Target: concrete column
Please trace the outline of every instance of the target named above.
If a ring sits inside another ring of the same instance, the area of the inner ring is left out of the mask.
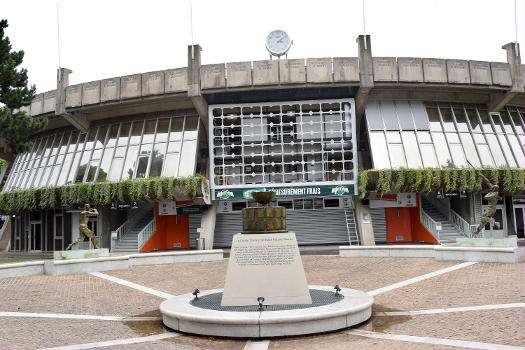
[[[360,84],[358,92],[355,99],[356,107],[355,109],[356,113],[356,126],[357,134],[359,137],[361,121],[364,114],[369,95],[374,85],[372,54],[372,52],[370,36],[359,35],[357,39],[358,47],[359,70]]]
[[[213,249],[214,235],[215,226],[216,222],[216,212],[217,206],[214,202],[205,212],[203,212],[201,219],[201,228],[205,231],[200,234],[200,239],[205,238],[205,249]]]
[[[55,111],[55,115],[60,116],[66,119],[69,123],[82,132],[87,132],[89,128],[90,123],[85,116],[80,114],[72,115],[66,112],[65,101],[66,103],[66,89],[69,85],[69,74],[73,72],[72,70],[65,68],[59,68],[57,71],[57,82]]]
[[[75,242],[79,237],[80,233],[79,232],[79,221],[80,217],[79,212],[72,212],[71,215],[71,242]],[[78,249],[78,246],[74,248],[74,249]]]
[[[512,80],[512,85],[509,91],[503,94],[495,94],[491,95],[489,104],[488,105],[489,112],[497,112],[504,108],[504,106],[512,100],[518,93],[522,93],[525,91],[522,78],[523,74],[521,63],[519,44],[512,42],[501,47],[505,49],[507,53],[507,61],[510,67],[510,71]]]
[[[356,215],[357,213],[357,221],[360,238],[361,245],[371,246],[375,244],[375,240],[370,209],[368,205],[363,205],[360,200],[357,200]],[[363,222],[366,217],[368,222]]]

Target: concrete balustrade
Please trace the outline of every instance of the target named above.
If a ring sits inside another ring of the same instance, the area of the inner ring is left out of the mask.
[[[346,83],[352,85],[359,85],[359,63],[357,57],[340,57],[332,58],[319,58],[268,60],[249,62],[233,62],[200,66],[201,89],[205,92],[211,90],[222,90],[232,88],[239,90],[262,86],[311,85],[321,84],[325,85]],[[509,63],[453,59],[405,57],[373,57],[373,81],[383,84],[424,83],[433,84],[460,84],[467,87],[512,87],[511,69]],[[188,68],[178,68],[111,78],[68,86],[66,90],[66,108],[74,108],[108,102],[135,99],[143,97],[177,93],[185,93],[188,89]],[[56,89],[36,95],[31,105],[23,109],[33,115],[52,113],[55,109]],[[522,84],[525,85],[525,73],[522,78]]]

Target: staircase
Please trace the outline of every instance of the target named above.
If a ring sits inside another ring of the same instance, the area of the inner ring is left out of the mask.
[[[138,235],[143,228],[153,219],[153,211],[149,211],[135,223],[132,227],[123,237],[119,239],[114,247],[113,246],[112,252],[138,252],[139,249],[138,244]]]
[[[422,202],[422,210],[432,218],[436,222],[440,222],[443,229],[439,231],[439,238],[437,237],[435,238],[439,240],[439,243],[455,243],[457,238],[462,238],[466,237],[455,227],[453,223],[448,220],[448,218],[438,210],[429,202],[423,199]]]
[[[346,209],[344,210],[345,214],[345,218],[348,235],[350,245],[360,245],[357,230],[357,228],[355,216],[355,210],[353,209]]]

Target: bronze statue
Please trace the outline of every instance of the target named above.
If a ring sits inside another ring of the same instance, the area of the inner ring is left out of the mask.
[[[91,209],[89,204],[85,204],[84,209],[80,214],[79,227],[80,237],[74,242],[69,245],[65,250],[70,250],[74,246],[78,245],[80,242],[84,241],[85,237],[88,237],[92,242],[95,249],[99,249],[99,243],[96,237],[92,231],[88,227],[89,217],[96,216],[98,215],[98,212],[95,208]]]
[[[493,217],[497,210],[497,203],[501,198],[499,195],[499,186],[491,183],[481,172],[482,171],[477,170],[478,175],[482,177],[482,179],[486,182],[490,189],[490,191],[483,198],[488,201],[490,206],[489,209],[484,212],[481,218],[481,222],[474,233],[474,236],[478,236],[479,234],[487,224],[491,224],[498,228],[500,227],[500,223],[495,221]]]

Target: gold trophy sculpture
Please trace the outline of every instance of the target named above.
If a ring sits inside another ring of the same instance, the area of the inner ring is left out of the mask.
[[[87,237],[91,240],[95,249],[99,249],[99,243],[96,237],[93,232],[89,229],[87,225],[90,217],[98,215],[98,211],[95,208],[91,209],[89,204],[85,204],[84,209],[80,214],[79,226],[80,236],[77,240],[69,245],[65,250],[70,250],[74,246],[75,246],[81,242]]]

